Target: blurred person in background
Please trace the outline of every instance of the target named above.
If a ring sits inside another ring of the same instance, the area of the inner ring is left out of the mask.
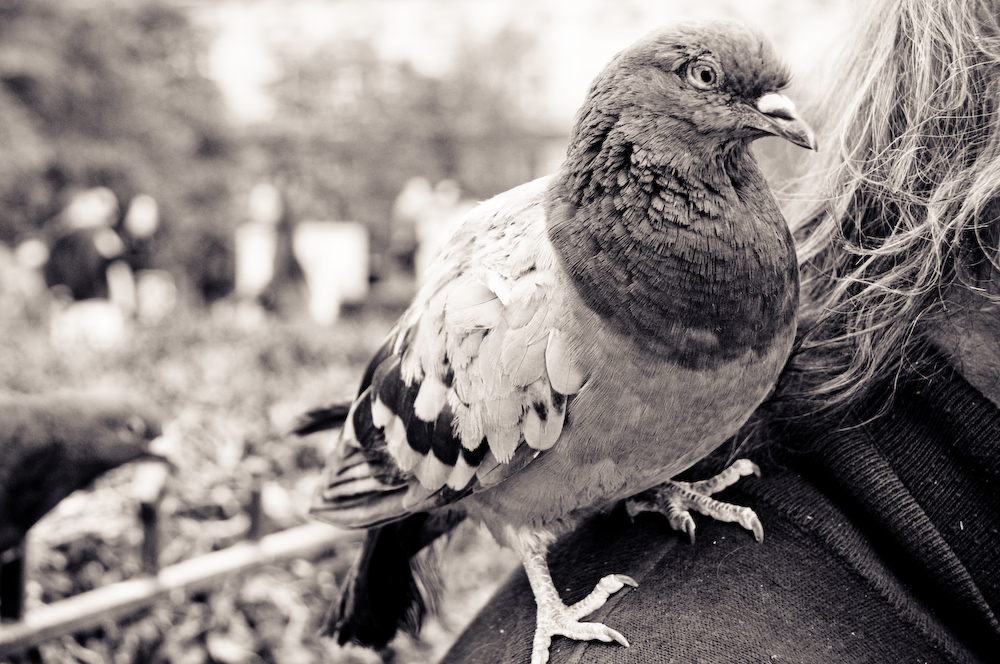
[[[76,193],[58,217],[53,220],[49,245],[49,257],[44,269],[48,287],[62,287],[67,290],[70,298],[75,301],[110,297],[107,268],[125,252],[125,245],[114,227],[118,220],[119,206],[117,198],[111,190],[105,187],[97,187]]]
[[[994,662],[1000,645],[1000,128],[1000,3],[995,0],[883,0],[857,25],[857,40],[831,70],[836,75],[820,108],[826,139],[817,164],[798,186],[797,208],[789,216],[799,241],[803,286],[798,347],[773,398],[735,442],[762,466],[763,477],[745,479],[723,499],[754,507],[766,528],[762,545],[733,525],[697,518],[697,543],[690,545],[656,516],[615,514],[594,518],[549,553],[553,579],[567,603],[579,600],[608,571],[632,575],[639,587],[617,595],[589,618],[622,631],[631,647],[554,639],[550,661],[845,662]],[[527,662],[536,610],[523,571],[500,590],[445,658],[443,662]],[[702,465],[691,476],[704,477],[713,470]]]
[[[462,186],[454,179],[443,179],[433,186],[425,177],[413,177],[407,181],[393,205],[390,250],[402,269],[413,273],[418,284],[422,282],[428,269],[446,238],[450,228],[466,216],[476,206],[476,201],[463,196]]]
[[[408,179],[394,201],[391,213],[390,240],[389,253],[398,268],[409,274],[415,274],[415,258],[418,248],[417,225],[432,204],[433,188],[427,177],[415,176]]]

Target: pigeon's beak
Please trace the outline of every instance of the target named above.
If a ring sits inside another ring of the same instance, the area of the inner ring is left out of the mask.
[[[757,127],[766,132],[785,139],[799,146],[816,151],[818,147],[814,133],[807,123],[799,116],[792,101],[783,95],[776,93],[769,93],[761,96],[757,101],[756,108],[761,115],[762,124]]]
[[[170,437],[166,435],[160,435],[151,441],[148,446],[146,454],[139,458],[146,460],[161,462],[172,470],[176,470],[178,467],[177,461],[178,457],[178,452],[176,442]]]

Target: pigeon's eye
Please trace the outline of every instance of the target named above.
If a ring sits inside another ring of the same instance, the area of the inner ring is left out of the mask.
[[[130,416],[124,424],[124,431],[132,435],[140,437],[146,435],[146,424],[140,416]]]
[[[713,89],[717,86],[720,77],[716,66],[712,63],[702,60],[698,60],[688,65],[687,70],[687,76],[688,80],[694,87],[705,90]]]

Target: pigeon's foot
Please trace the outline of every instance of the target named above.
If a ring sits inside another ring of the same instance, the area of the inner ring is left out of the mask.
[[[525,538],[517,543],[537,605],[537,615],[536,630],[532,647],[531,664],[545,664],[549,658],[549,649],[553,636],[559,635],[576,640],[597,640],[605,642],[616,642],[627,647],[629,643],[621,633],[600,623],[584,622],[579,621],[604,605],[610,596],[627,586],[638,586],[632,578],[624,575],[609,575],[601,579],[588,596],[568,607],[563,603],[554,585],[549,572],[546,559],[547,541],[536,539],[530,542]]]
[[[630,577],[623,575],[610,575],[603,578],[586,598],[568,607],[557,598],[552,601],[538,602],[536,631],[533,642],[531,664],[545,664],[549,658],[549,648],[553,636],[559,635],[576,640],[597,640],[605,642],[614,641],[628,648],[629,643],[621,633],[601,623],[580,622],[580,619],[603,606],[610,596],[627,585],[635,587],[637,583]]]
[[[653,511],[664,514],[673,529],[687,533],[692,543],[695,541],[695,525],[689,510],[694,510],[719,521],[738,523],[746,529],[752,531],[758,543],[763,540],[763,527],[759,519],[751,508],[721,502],[713,499],[709,496],[731,485],[742,477],[752,474],[759,476],[760,471],[757,465],[746,459],[739,459],[719,474],[706,480],[692,483],[677,481],[669,481],[628,500],[626,506],[629,515],[634,516],[640,512]]]

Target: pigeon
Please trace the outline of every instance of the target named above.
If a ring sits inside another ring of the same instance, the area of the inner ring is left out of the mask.
[[[667,25],[620,52],[595,79],[575,120],[565,160],[557,172],[483,201],[452,231],[416,296],[369,364],[350,409],[319,409],[299,427],[303,432],[327,429],[337,436],[312,507],[312,514],[339,527],[368,529],[365,544],[326,629],[340,641],[382,648],[400,627],[415,632],[427,609],[410,559],[465,518],[483,523],[497,541],[519,553],[538,606],[531,664],[545,663],[553,636],[629,644],[620,631],[582,620],[623,587],[637,585],[627,575],[609,575],[581,602],[566,607],[552,583],[546,560],[547,547],[587,516],[640,494],[628,509],[666,513],[672,526],[694,534],[690,509],[764,533],[752,510],[715,501],[709,494],[757,470],[753,463],[740,459],[713,480],[689,484],[671,480],[730,439],[770,392],[791,350],[796,324],[798,272],[792,237],[749,147],[756,138],[773,135],[815,150],[815,135],[783,93],[790,76],[764,35],[735,21],[715,21]]]
[[[116,398],[74,394],[30,395],[4,393],[0,395],[0,553],[15,546],[22,540],[31,526],[71,493],[86,486],[103,473],[128,462],[141,459],[163,459],[149,450],[150,443],[162,434],[162,416],[155,406],[137,398]]]

